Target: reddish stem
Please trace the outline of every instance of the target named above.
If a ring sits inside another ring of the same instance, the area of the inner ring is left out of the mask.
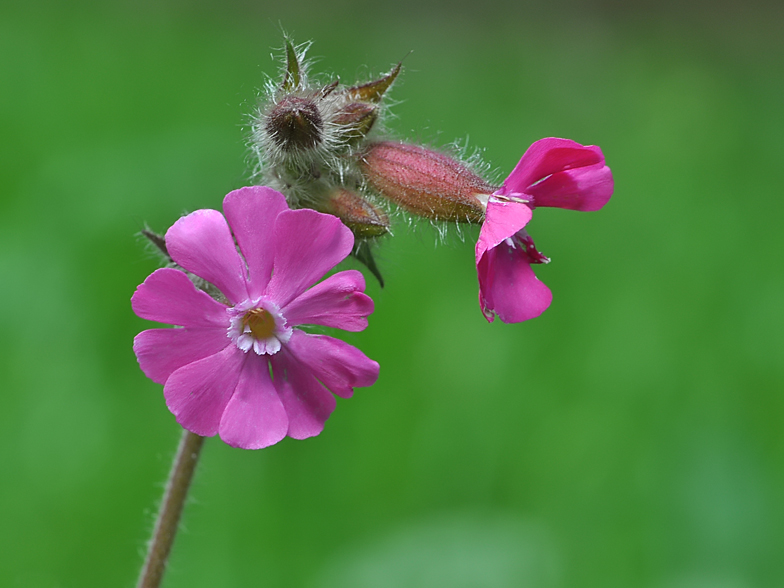
[[[183,429],[183,434],[170,472],[161,506],[149,544],[146,559],[136,588],[159,588],[170,552],[177,531],[180,518],[203,443],[205,438]]]

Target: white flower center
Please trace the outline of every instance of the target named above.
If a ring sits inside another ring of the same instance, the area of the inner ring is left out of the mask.
[[[240,350],[247,353],[252,348],[257,355],[273,355],[280,350],[282,344],[288,342],[293,332],[291,328],[287,326],[285,319],[277,306],[271,302],[261,298],[253,300],[247,300],[227,310],[230,318],[230,324],[227,334]]]

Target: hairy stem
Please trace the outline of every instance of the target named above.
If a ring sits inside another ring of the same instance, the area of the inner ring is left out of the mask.
[[[160,586],[169,554],[178,528],[178,524],[204,439],[205,438],[183,429],[183,434],[170,472],[161,506],[149,544],[146,559],[136,588],[156,588]]]

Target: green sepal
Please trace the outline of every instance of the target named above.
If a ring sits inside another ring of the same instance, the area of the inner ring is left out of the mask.
[[[301,69],[297,53],[294,47],[290,41],[286,39],[286,59],[287,57],[286,69],[282,85],[282,90],[286,91],[290,91],[301,88]]]
[[[346,90],[355,100],[362,100],[374,103],[379,103],[384,94],[396,79],[401,70],[402,63],[398,63],[388,74],[377,80],[355,86]]]
[[[351,255],[366,266],[371,273],[375,276],[378,281],[381,288],[384,288],[384,281],[373,257],[369,241],[359,240],[355,242],[354,250],[353,248]]]
[[[141,235],[145,237],[167,260],[171,261],[171,257],[168,252],[164,236],[158,234],[146,228],[141,230]]]

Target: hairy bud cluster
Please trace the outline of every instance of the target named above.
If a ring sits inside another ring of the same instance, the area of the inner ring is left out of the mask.
[[[314,83],[309,78],[305,54],[309,45],[294,46],[286,40],[285,61],[280,81],[268,84],[266,99],[253,116],[251,147],[258,160],[257,174],[261,182],[282,192],[292,207],[306,207],[338,216],[354,233],[356,241],[354,256],[367,266],[383,284],[372,255],[372,242],[392,231],[386,204],[432,221],[479,222],[483,220],[487,197],[495,189],[465,164],[450,156],[416,145],[383,140],[384,97],[402,70],[400,62],[387,74],[370,82],[344,87],[337,80],[327,84]]]

